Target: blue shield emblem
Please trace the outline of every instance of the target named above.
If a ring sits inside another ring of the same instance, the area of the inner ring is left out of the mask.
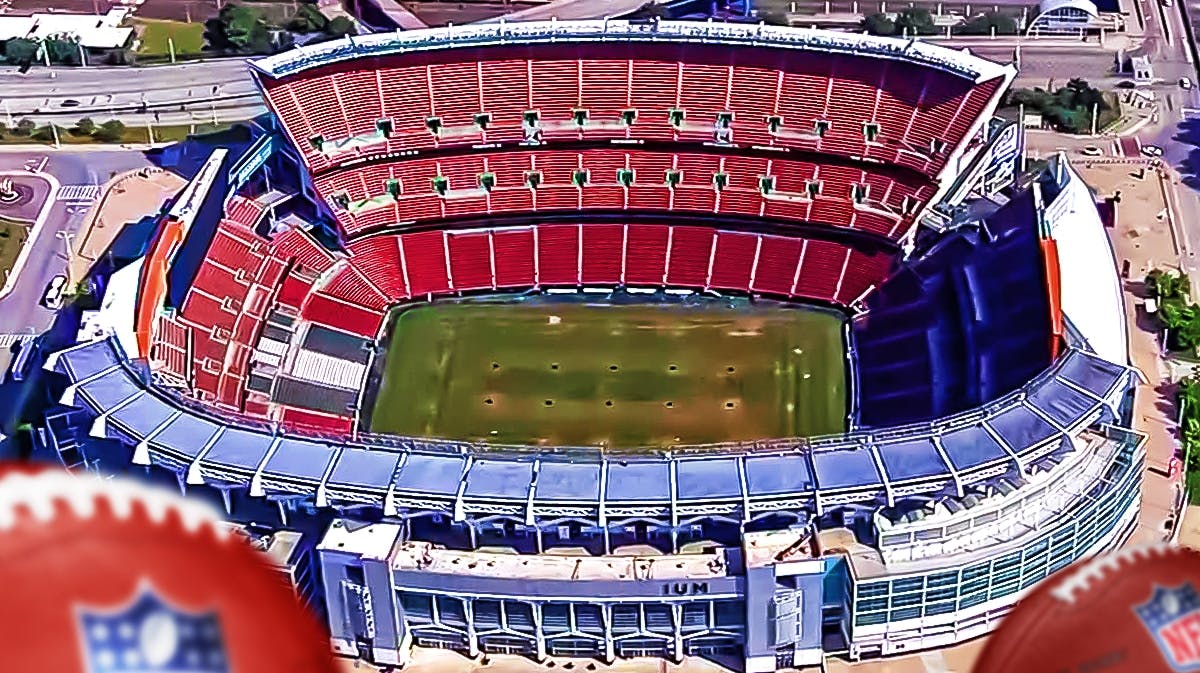
[[[1200,596],[1192,584],[1186,583],[1174,588],[1157,587],[1149,601],[1134,608],[1135,613],[1154,639],[1171,669],[1182,673],[1200,670]]]
[[[216,612],[194,613],[181,610],[164,601],[151,589],[146,587],[127,605],[113,609],[79,608],[77,614],[86,672],[91,673],[229,673],[223,643]]]

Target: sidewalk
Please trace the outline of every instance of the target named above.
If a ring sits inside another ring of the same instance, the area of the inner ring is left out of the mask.
[[[68,267],[68,280],[73,282],[83,278],[91,266],[110,246],[125,225],[157,212],[164,202],[180,190],[186,183],[183,178],[159,168],[140,168],[118,175],[104,185],[100,198],[90,209],[81,225],[75,241],[75,253]]]

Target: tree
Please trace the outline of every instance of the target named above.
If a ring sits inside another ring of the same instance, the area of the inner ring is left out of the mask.
[[[116,119],[105,122],[93,131],[93,137],[100,142],[118,142],[124,137],[125,129],[125,125]]]
[[[328,22],[325,28],[325,33],[329,36],[335,38],[340,38],[349,35],[357,35],[357,25],[350,18],[343,16],[339,16]]]
[[[991,35],[994,28],[996,35],[1016,35],[1019,31],[1016,20],[1006,14],[995,12],[987,12],[970,19],[954,28],[953,33],[960,35]]]
[[[922,8],[907,8],[899,13],[895,20],[895,34],[901,34],[910,36],[919,35],[931,35],[937,32],[932,15],[929,10]]]
[[[70,131],[73,135],[80,136],[91,136],[96,131],[97,127],[95,123],[89,118],[81,118],[76,124],[74,128]]]
[[[32,63],[38,54],[38,43],[31,40],[20,38],[5,41],[5,58],[8,63],[14,65],[26,65]]]
[[[299,33],[307,33],[324,32],[330,22],[319,10],[315,4],[301,4],[285,26],[287,30]]]
[[[894,21],[885,14],[880,13],[876,13],[866,16],[863,20],[861,27],[867,33],[873,35],[888,36],[896,34],[896,25]]]
[[[42,142],[52,142],[56,139],[55,128],[51,125],[47,125],[37,129],[32,133],[31,138],[34,140]],[[61,130],[59,128],[60,134],[56,137],[61,137]]]
[[[63,36],[55,38],[49,38],[43,41],[42,46],[49,55],[49,59],[52,63],[70,65],[80,65],[80,61],[79,44],[77,39],[70,39]]]
[[[31,135],[36,128],[36,124],[31,120],[27,118],[18,121],[17,126],[13,130],[13,134],[17,136],[27,137]]]
[[[208,20],[205,25],[204,37],[211,50],[260,54],[272,53],[273,47],[270,25],[262,12],[256,9],[240,5],[226,4],[217,17]]]

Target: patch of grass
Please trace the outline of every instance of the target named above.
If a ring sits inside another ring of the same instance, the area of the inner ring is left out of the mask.
[[[0,217],[0,286],[5,283],[28,236],[28,226],[11,219]]]
[[[718,302],[697,306],[651,304],[602,305],[547,301],[522,304],[466,302],[425,305],[402,310],[396,319],[372,419],[372,431],[486,442],[627,448],[749,440],[767,437],[810,436],[844,431],[846,392],[842,317],[826,311],[788,308],[727,307]]]
[[[184,125],[153,126],[153,139],[154,143],[179,142],[191,136],[220,132],[231,128],[232,124],[192,124]],[[127,127],[121,139],[113,144],[149,144],[149,132],[145,126]],[[103,144],[93,136],[71,134],[67,127],[60,127],[60,143],[64,145],[76,145]],[[0,145],[27,144],[51,145],[52,141],[43,140],[29,136],[21,136],[6,134],[0,137]]]
[[[138,19],[133,23],[140,28],[140,44],[137,51],[137,55],[170,57],[169,40],[173,39],[176,57],[203,53],[204,41],[204,24],[165,20]]]

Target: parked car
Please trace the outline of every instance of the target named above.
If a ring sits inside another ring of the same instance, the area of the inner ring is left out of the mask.
[[[1192,88],[1192,81],[1187,77],[1181,77],[1179,80],[1179,86],[1183,89],[1187,90]]]
[[[66,99],[61,102],[61,107],[76,107],[81,105],[80,101],[73,99]]]
[[[1163,155],[1163,151],[1161,147],[1154,145],[1146,145],[1141,147],[1141,153],[1148,157],[1160,157]]]
[[[1084,156],[1091,157],[1098,157],[1103,155],[1103,151],[1097,146],[1090,145],[1083,148],[1082,153]]]
[[[46,289],[42,299],[42,303],[45,307],[53,310],[57,310],[62,307],[66,290],[66,285],[67,279],[65,275],[60,274],[52,278]]]

